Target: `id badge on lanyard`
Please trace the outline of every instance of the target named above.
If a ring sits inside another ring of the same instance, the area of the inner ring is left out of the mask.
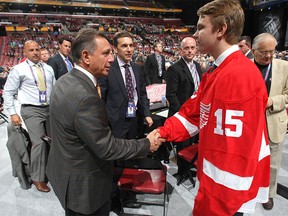
[[[47,103],[47,96],[46,91],[39,91],[39,102],[42,103]]]
[[[128,104],[127,113],[126,111],[126,116],[127,118],[131,118],[136,117],[136,107],[134,101],[129,101]]]

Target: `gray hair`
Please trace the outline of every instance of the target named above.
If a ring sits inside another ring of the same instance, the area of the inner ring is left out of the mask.
[[[96,31],[95,29],[91,28],[82,28],[78,33],[72,43],[71,52],[73,60],[76,64],[79,64],[81,61],[82,53],[85,49],[86,50],[92,54],[93,54],[96,49],[96,45],[97,46],[95,38],[103,38],[107,39],[104,35]]]
[[[272,34],[268,33],[262,33],[258,35],[254,38],[252,46],[252,50],[253,49],[255,50],[259,48],[259,43],[260,43],[267,40],[267,39],[271,39],[275,41],[275,48],[277,45],[277,41],[276,39]]]

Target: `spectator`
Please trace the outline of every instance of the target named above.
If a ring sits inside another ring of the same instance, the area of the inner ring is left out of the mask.
[[[50,93],[55,82],[53,70],[49,65],[40,63],[40,49],[38,44],[34,41],[28,40],[24,46],[24,53],[26,57],[26,60],[12,68],[4,87],[4,92],[3,96],[4,100],[4,106],[11,118],[12,123],[16,126],[22,125],[22,121],[20,117],[16,112],[14,101],[14,95],[18,93],[18,99],[22,105],[20,112],[26,126],[32,143],[31,156],[31,162],[30,171],[32,182],[35,185],[36,189],[42,192],[49,192],[50,190],[46,183],[46,176],[45,172],[46,168],[48,151],[46,144],[42,141],[41,136],[45,134],[45,123],[49,110],[49,103]]]
[[[256,36],[253,42],[252,51],[254,55],[254,61],[261,72],[264,79],[269,97],[266,107],[266,115],[269,138],[269,144],[271,153],[270,172],[270,177],[269,198],[268,202],[263,204],[263,206],[266,210],[270,210],[273,208],[274,204],[273,198],[275,197],[277,190],[277,178],[281,162],[285,136],[287,129],[287,124],[288,120],[287,116],[286,107],[288,103],[288,62],[273,58],[277,44],[275,37],[269,33],[263,33]]]
[[[253,54],[251,50],[251,38],[248,36],[241,36],[238,42],[238,45],[240,49],[245,56],[250,59],[253,59],[254,58]]]
[[[165,64],[165,57],[162,55],[161,54],[163,50],[163,47],[161,43],[159,42],[155,42],[153,46],[154,52],[154,53],[148,56],[146,60],[144,65],[144,69],[145,79],[146,85],[150,85],[156,83],[165,83],[165,75],[166,71]]]
[[[134,53],[134,47],[133,36],[127,32],[119,32],[115,34],[113,41],[116,55],[115,61],[112,63],[107,77],[99,79],[99,82],[101,87],[103,99],[105,101],[109,122],[111,127],[112,133],[116,138],[135,139],[137,138],[144,125],[144,120],[150,127],[153,123],[153,122],[149,108],[149,104],[146,91],[142,67],[131,61]],[[118,191],[115,198],[112,199],[112,210],[118,213],[122,212],[122,207],[119,200],[120,196],[119,192],[116,188],[119,176],[115,176],[115,191]],[[120,175],[121,170],[118,170],[118,174]]]
[[[42,48],[40,51],[41,55],[41,61],[47,64],[48,62],[49,57],[50,59],[50,54],[48,50],[46,48]]]
[[[193,61],[193,59],[197,51],[196,45],[196,41],[191,37],[187,37],[182,40],[180,47],[180,55],[183,57],[167,69],[166,78],[167,83],[166,88],[166,97],[169,102],[169,108],[168,117],[172,116],[179,111],[180,108],[183,103],[192,96],[195,91],[197,91],[202,76],[202,72],[200,66],[197,62]],[[177,152],[193,143],[198,141],[197,136],[180,143],[175,143]],[[176,178],[180,177],[184,172],[186,165],[181,159],[180,157],[177,157],[178,173],[177,171]]]
[[[59,52],[53,56],[54,57],[49,58],[48,63],[53,69],[54,71],[56,80],[66,73],[71,71],[74,66],[72,59],[69,57],[71,46],[71,40],[67,38],[61,38],[59,41]]]
[[[167,119],[163,127],[159,128],[160,135],[168,141],[182,141],[192,137],[199,132],[199,139],[197,167],[197,177],[199,181],[199,189],[194,204],[193,215],[241,215],[253,212],[257,202],[267,202],[268,198],[270,153],[269,149],[265,115],[267,100],[267,93],[263,79],[254,63],[243,55],[236,44],[242,32],[244,23],[244,13],[238,0],[213,0],[202,7],[196,12],[199,16],[196,33],[194,35],[201,53],[209,53],[215,58],[215,65],[205,73],[197,92],[183,104],[178,113]]]

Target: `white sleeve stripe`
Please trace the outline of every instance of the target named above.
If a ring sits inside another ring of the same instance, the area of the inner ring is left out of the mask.
[[[181,116],[178,111],[175,115],[174,113],[174,115],[182,124],[188,132],[191,137],[192,137],[198,133],[198,127],[192,124],[188,121],[182,116]]]
[[[252,183],[253,179],[253,177],[241,177],[223,170],[221,170],[208,161],[204,158],[203,167],[203,172],[208,176],[214,181],[217,183],[234,190],[243,190],[245,191],[249,189]]]
[[[271,155],[270,154],[270,149],[269,145],[266,145],[266,141],[265,139],[264,132],[263,130],[262,137],[261,147],[260,151],[258,161],[260,161],[267,156]]]

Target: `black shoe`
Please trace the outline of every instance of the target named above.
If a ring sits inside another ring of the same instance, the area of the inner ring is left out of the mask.
[[[273,198],[269,198],[268,202],[262,204],[263,208],[267,210],[272,210],[272,209],[274,205],[274,203]]]
[[[123,205],[121,201],[118,197],[114,197],[113,199],[112,197],[111,204],[111,209],[109,209],[115,213],[115,214],[119,215],[123,214],[124,210],[123,212]]]

